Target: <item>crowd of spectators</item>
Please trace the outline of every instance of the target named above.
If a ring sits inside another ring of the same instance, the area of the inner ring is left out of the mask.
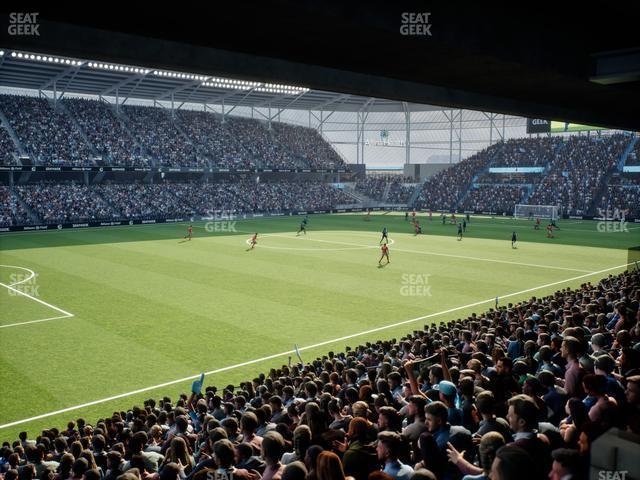
[[[103,157],[102,164],[118,166],[149,166],[149,161],[144,156],[142,150],[135,142],[113,111],[111,107],[103,102],[83,99],[64,99],[63,103],[69,112],[75,117],[83,131],[99,155]]]
[[[17,159],[18,153],[14,142],[4,126],[0,126],[0,165],[17,165],[18,163]]]
[[[0,109],[7,117],[20,142],[36,164],[59,166],[95,165],[96,160],[92,154],[91,145],[102,159],[102,164],[120,166],[149,166],[150,157],[158,166],[177,167],[258,168],[344,168],[345,164],[341,157],[315,129],[272,121],[270,129],[265,121],[227,115],[224,122],[217,113],[179,109],[173,114],[166,108],[125,104],[117,114],[103,101],[75,98],[60,100],[65,109],[54,109],[46,98],[9,95],[0,95]],[[15,150],[10,138],[0,134],[0,158],[14,163],[11,153]]]
[[[500,144],[495,144],[444,170],[439,172],[431,177],[422,185],[420,193],[416,201],[416,208],[424,209],[452,211],[456,209],[461,198],[470,187],[475,176],[481,174],[489,165],[493,157],[500,148]]]
[[[554,158],[554,154],[561,142],[560,137],[532,137],[528,138],[517,138],[498,143],[499,147],[492,162],[492,167],[536,167],[545,166]]]
[[[640,219],[640,178],[620,177],[610,182],[596,204],[596,215],[610,217],[616,216],[628,218]]]
[[[204,156],[209,159],[211,165],[220,168],[248,169],[257,167],[258,163],[255,159],[251,157],[240,140],[235,133],[232,122],[227,121],[223,124],[218,116],[208,112],[185,110],[180,110],[176,115],[185,133],[193,142]]]
[[[194,215],[206,216],[216,212],[237,213],[265,213],[314,210],[325,210],[353,201],[343,191],[321,182],[265,182],[257,183],[253,180],[238,180],[233,182],[207,183],[164,183],[154,184],[132,183],[125,184],[109,183],[87,186],[74,183],[39,183],[16,186],[12,193],[8,187],[2,187],[3,210],[2,219],[4,226],[20,224],[25,225],[33,222],[19,208],[20,204],[13,195],[18,195],[35,214],[41,223],[58,223],[96,221],[109,221],[119,219],[145,219],[187,217]]]
[[[203,215],[208,212],[251,213],[264,212],[268,213],[288,211],[324,210],[353,201],[344,192],[327,184],[319,182],[257,182],[249,180],[230,183],[190,184],[188,194],[192,207],[198,214]]]
[[[616,166],[630,139],[623,135],[614,135],[609,137],[591,136],[573,136],[565,139],[556,156],[550,165],[549,172],[535,189],[528,203],[539,205],[554,205],[559,207],[561,213],[575,215],[585,215],[589,214],[599,191],[605,187],[604,182]]]
[[[406,204],[416,188],[415,181],[410,177],[399,175],[367,175],[364,180],[358,180],[355,185],[356,191],[361,193],[374,200],[389,203],[402,203]]]
[[[14,187],[15,191],[32,211],[38,216],[42,223],[51,223],[82,222],[116,218],[117,214],[109,204],[91,187],[75,183],[53,184],[43,183],[17,186]]]
[[[15,441],[3,443],[0,455],[1,480],[199,480],[235,477],[246,480],[467,480],[479,479],[524,480],[587,478],[593,443],[612,427],[628,432],[630,442],[640,434],[640,270],[608,276],[596,283],[585,283],[575,289],[565,288],[547,296],[536,297],[426,327],[400,338],[368,342],[340,352],[330,352],[305,364],[285,365],[225,387],[194,381],[190,394],[146,400],[144,404],[95,419],[77,418],[62,428],[48,428],[32,436],[23,431]]]
[[[464,200],[462,206],[463,210],[479,211],[483,212],[486,211],[511,214],[513,213],[515,205],[521,202],[528,190],[526,187],[507,185],[478,185],[477,188],[472,188]]]
[[[125,115],[127,126],[137,141],[157,162],[159,166],[174,167],[205,167],[204,161],[197,156],[196,149],[191,141],[186,138],[175,124],[169,112],[162,108],[143,106],[132,106],[126,105],[122,107]]]
[[[637,141],[633,149],[629,154],[625,162],[625,165],[634,166],[640,165],[640,141]]]
[[[248,119],[236,117],[229,117],[226,121],[229,125],[238,141],[242,144],[248,155],[250,161],[255,162],[258,167],[281,168],[287,169],[301,167],[295,160],[290,150],[280,143],[273,129],[269,130],[263,122],[253,119]]]
[[[6,227],[18,225],[23,225],[29,223],[30,216],[19,200],[12,188],[7,186],[0,185],[0,227]]]
[[[38,163],[59,166],[93,165],[95,163],[89,147],[76,126],[60,108],[55,109],[47,98],[7,95],[0,95],[0,109],[5,115],[32,163]]]
[[[423,185],[415,206],[419,208],[438,210],[453,210],[460,207],[468,209],[478,202],[484,206],[483,210],[501,211],[509,206],[508,211],[513,209],[512,201],[522,199],[523,189],[517,185],[533,184],[533,192],[526,202],[537,205],[554,205],[560,207],[560,214],[587,215],[593,212],[599,201],[598,194],[607,189],[605,183],[614,171],[630,140],[628,136],[616,134],[609,136],[581,136],[514,139],[495,144],[428,179]],[[545,166],[545,172],[541,174],[503,174],[489,173],[487,169],[489,165],[501,167],[534,166]],[[622,201],[626,194],[630,194],[629,199],[634,200],[632,190],[616,197]]]
[[[356,191],[365,195],[371,199],[381,201],[387,184],[387,179],[385,176],[373,175],[367,175],[365,178],[357,181],[355,187]]]
[[[321,169],[335,169],[344,168],[345,164],[341,157],[321,135],[316,129],[276,122],[271,124],[276,136],[277,140],[286,147],[295,156],[301,159],[305,167]]]

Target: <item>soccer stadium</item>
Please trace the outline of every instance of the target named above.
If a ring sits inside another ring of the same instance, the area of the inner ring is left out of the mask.
[[[640,50],[636,39],[638,7],[612,7],[579,21],[572,11],[518,13],[505,7],[443,5],[283,1],[268,5],[164,6],[88,13],[66,8],[27,10],[23,5],[4,9],[0,50],[0,480],[513,480],[640,479],[640,88]],[[589,27],[608,22],[618,26],[608,38],[590,37]]]

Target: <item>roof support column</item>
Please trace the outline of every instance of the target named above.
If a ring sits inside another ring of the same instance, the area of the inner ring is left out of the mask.
[[[450,151],[449,158],[449,164],[452,164],[453,156],[452,157],[453,147],[453,110],[451,110],[451,113],[449,119],[450,129],[450,144],[449,153]]]
[[[357,149],[356,154],[356,164],[360,164],[360,112],[357,112],[356,117],[356,145]]]
[[[403,106],[405,111],[405,163],[406,165],[410,164],[411,149],[410,145],[411,125],[411,113],[408,107],[407,102],[403,102]]]
[[[462,120],[463,111],[462,108],[459,112],[459,130],[458,134],[459,140],[458,151],[459,149],[458,159],[459,163],[462,159],[462,135],[463,131]]]

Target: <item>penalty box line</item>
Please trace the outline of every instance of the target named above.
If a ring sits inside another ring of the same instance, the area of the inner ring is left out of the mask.
[[[0,282],[0,286],[7,288],[8,290],[20,295],[24,296],[62,314],[63,315],[58,316],[35,320],[15,323],[6,325],[0,325],[0,329],[19,326],[28,324],[39,323],[55,320],[74,317],[74,314],[73,314],[33,296],[19,290],[10,285],[5,284]]]
[[[100,404],[119,399],[200,378],[200,374],[186,377],[151,386],[73,406],[0,425],[0,430],[22,424]],[[474,307],[495,301],[495,297],[479,301],[473,303],[410,319],[352,334],[306,346],[300,347],[297,351],[304,351],[324,346],[396,327]],[[628,263],[570,278],[498,296],[503,299],[512,297],[572,281],[578,280],[628,266]],[[205,375],[212,375],[232,370],[246,366],[294,354],[295,350],[282,352],[205,372]]]

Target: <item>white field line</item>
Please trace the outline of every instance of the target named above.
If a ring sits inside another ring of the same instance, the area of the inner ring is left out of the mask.
[[[353,247],[345,248],[324,248],[320,249],[316,248],[301,248],[281,247],[277,247],[268,245],[260,244],[260,248],[272,249],[276,250],[299,251],[324,252],[335,251],[361,250],[364,249],[379,248],[379,246],[373,245],[369,246],[365,245],[359,245],[353,244]],[[262,234],[261,237],[266,237],[273,236],[278,237],[283,235],[273,234]],[[395,241],[393,239],[389,239],[388,245],[394,245]],[[246,239],[246,244],[251,246],[251,239]],[[307,237],[299,237],[302,239]],[[291,238],[290,236],[285,238]],[[315,241],[321,241],[320,239]],[[352,234],[355,232],[351,232]],[[336,243],[340,242],[333,242]]]
[[[578,269],[548,265],[526,263],[476,257],[443,253],[395,248],[392,251],[407,253],[447,257],[489,262],[531,267],[569,271],[585,273],[590,273],[589,270]],[[372,245],[364,245],[347,242],[317,239],[306,237],[295,237],[286,235],[272,234],[263,234],[263,236],[271,236],[297,240],[306,240],[318,242],[342,245],[364,248],[378,248],[378,246]],[[250,232],[240,232],[243,233],[252,233]]]
[[[11,286],[0,282],[0,286],[6,287],[8,289],[20,295],[22,295],[33,300],[62,314],[67,317],[73,317],[73,314],[53,305],[50,304],[38,298],[34,297]]]
[[[0,265],[0,267],[18,269],[30,272],[30,276],[25,279],[21,281],[10,284],[9,286],[13,287],[29,281],[37,275],[34,271],[24,267],[9,265]]]
[[[61,414],[142,393],[199,378],[200,374],[194,375],[139,389],[132,391],[77,405],[0,425],[0,429],[6,428]],[[300,347],[298,351],[304,351],[351,339],[356,337],[374,333],[399,326],[443,315],[495,301],[495,296],[481,301],[414,318],[375,328],[306,346]],[[625,264],[546,284],[498,296],[504,299],[545,288],[585,278],[628,266],[629,264]],[[206,375],[211,375],[293,354],[295,349],[275,354],[212,370],[204,373]]]
[[[51,321],[61,319],[72,318],[73,316],[74,315],[68,316],[70,315],[65,315],[61,316],[53,317],[43,319],[28,321],[10,324],[4,325],[0,325],[0,329],[5,328],[13,327],[30,324]]]

